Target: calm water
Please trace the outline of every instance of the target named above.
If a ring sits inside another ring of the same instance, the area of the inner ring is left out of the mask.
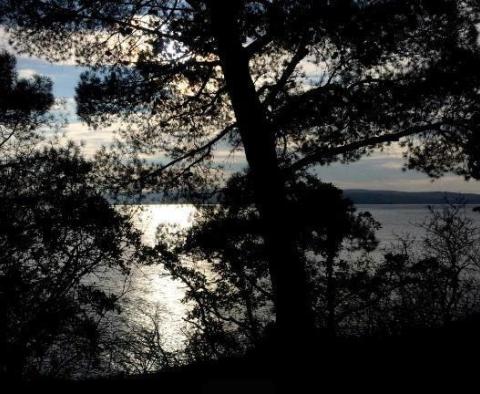
[[[169,349],[179,348],[184,338],[183,333],[184,323],[183,318],[187,307],[179,301],[183,298],[183,289],[181,284],[172,280],[159,266],[154,267],[143,267],[135,271],[132,280],[132,291],[140,301],[137,308],[131,313],[141,315],[138,319],[145,319],[145,314],[151,314],[157,311],[161,329]],[[428,214],[427,206],[423,205],[357,205],[358,211],[369,211],[382,226],[377,235],[380,241],[380,248],[388,246],[397,236],[409,233],[415,236],[421,236],[421,230],[415,225],[423,222]],[[184,230],[192,225],[195,208],[190,205],[170,205],[146,205],[134,215],[136,226],[143,232],[143,241],[149,245],[154,245],[157,228],[161,225],[172,224]],[[467,206],[467,214],[480,225],[480,214],[472,211],[473,206]]]
[[[429,212],[426,205],[408,204],[403,205],[393,204],[360,205],[357,206],[358,211],[369,211],[377,221],[381,224],[382,228],[377,231],[377,236],[380,242],[380,247],[387,246],[399,236],[409,234],[418,237],[422,235],[422,229],[418,228],[418,225],[425,221],[428,216]],[[473,212],[473,208],[478,205],[467,205],[465,212],[467,216],[474,220],[475,224],[480,226],[480,213]],[[441,208],[441,205],[433,205],[433,207]]]

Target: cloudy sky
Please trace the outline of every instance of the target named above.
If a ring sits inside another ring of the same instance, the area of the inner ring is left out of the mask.
[[[403,160],[401,156],[402,152],[397,146],[392,146],[387,151],[379,152],[356,163],[348,165],[337,164],[327,168],[321,168],[319,172],[322,179],[343,188],[412,191],[447,191],[480,193],[480,182],[476,181],[465,182],[461,177],[449,175],[433,182],[427,176],[415,171],[402,171]],[[83,141],[85,145],[85,153],[90,154],[102,145],[108,145],[111,140],[111,132],[107,130],[90,130],[75,116],[74,90],[83,69],[70,65],[52,64],[40,59],[19,56],[17,60],[17,67],[20,76],[27,77],[35,73],[50,77],[54,83],[54,92],[56,97],[65,99],[69,110],[69,123],[65,133],[68,138],[78,142]],[[243,163],[243,157],[235,157],[236,167]],[[6,48],[2,41],[0,36],[0,48]]]

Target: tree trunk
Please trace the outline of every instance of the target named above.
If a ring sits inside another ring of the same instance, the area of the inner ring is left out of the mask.
[[[274,133],[268,121],[259,99],[250,74],[249,60],[240,40],[236,25],[234,8],[236,1],[212,0],[209,3],[213,31],[227,87],[244,147],[252,178],[257,208],[264,226],[263,234],[269,259],[269,269],[273,290],[278,333],[286,346],[292,345],[308,337],[313,331],[313,319],[304,263],[295,245],[293,229],[288,220],[289,215],[284,181],[278,163]]]

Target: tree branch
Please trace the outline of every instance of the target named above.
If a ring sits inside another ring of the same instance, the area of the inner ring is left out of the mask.
[[[284,70],[278,81],[272,88],[266,98],[264,103],[268,105],[272,101],[273,101],[278,93],[286,83],[295,70],[298,64],[308,55],[308,51],[305,44],[301,43],[295,53],[290,60]]]
[[[320,162],[325,159],[344,154],[366,147],[372,147],[380,144],[399,141],[401,138],[420,133],[434,130],[439,131],[441,126],[445,123],[440,122],[427,125],[418,126],[414,126],[403,131],[369,138],[341,146],[327,149],[320,149],[306,156],[294,163],[289,167],[284,170],[288,173],[293,173],[303,168]]]
[[[193,157],[199,153],[209,149],[224,137],[230,132],[231,132],[236,125],[235,122],[224,129],[212,139],[205,144],[197,148],[191,150],[183,155],[179,157],[174,159],[168,163],[157,169],[149,173],[142,176],[143,179],[145,179],[156,176],[160,174],[164,171],[178,163],[191,157]]]
[[[251,42],[251,43],[244,47],[244,49],[246,53],[248,58],[252,57],[272,41],[270,35],[266,34],[262,36]]]

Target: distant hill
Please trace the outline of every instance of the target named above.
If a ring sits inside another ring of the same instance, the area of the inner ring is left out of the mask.
[[[447,202],[457,202],[462,201],[468,204],[480,204],[480,194],[472,194],[445,192],[438,191],[436,192],[408,192],[379,190],[346,189],[343,194],[349,198],[356,204],[444,204]],[[188,204],[192,202],[187,198],[170,197],[159,193],[151,193],[144,196],[141,204]],[[113,203],[135,204],[139,201],[128,197],[124,197],[114,201],[112,200]],[[218,202],[218,195],[214,195],[206,202],[214,204]]]
[[[457,202],[461,201],[470,204],[480,204],[480,194],[472,194],[445,192],[406,192],[382,190],[366,190],[348,189],[344,191],[344,195],[352,200],[355,204],[444,204],[447,202]]]

